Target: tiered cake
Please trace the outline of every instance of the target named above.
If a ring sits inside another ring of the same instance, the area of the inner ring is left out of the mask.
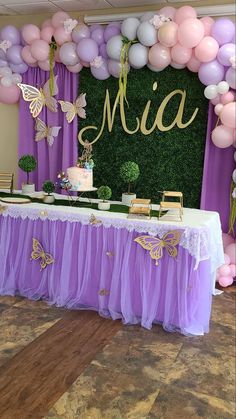
[[[68,180],[72,186],[70,190],[73,191],[84,191],[89,190],[94,187],[93,186],[93,169],[91,168],[82,167],[74,166],[76,167],[71,167],[67,169]]]

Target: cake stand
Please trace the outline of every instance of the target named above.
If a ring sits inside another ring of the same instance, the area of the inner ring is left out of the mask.
[[[68,197],[70,205],[74,205],[77,202],[81,202],[80,199],[85,193],[90,192],[97,191],[97,188],[95,187],[90,187],[92,188],[83,189],[79,189],[79,188],[75,190],[76,189],[67,189]],[[75,196],[70,193],[75,192],[77,193],[77,196]],[[92,203],[91,199],[87,198],[89,203],[92,204]]]

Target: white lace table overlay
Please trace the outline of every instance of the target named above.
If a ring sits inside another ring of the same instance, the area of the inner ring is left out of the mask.
[[[90,224],[91,214],[103,223],[94,225],[98,228],[102,225],[106,228],[113,227],[118,229],[122,228],[140,233],[144,233],[160,237],[160,238],[167,232],[173,229],[177,229],[182,231],[180,245],[187,250],[196,259],[195,269],[197,269],[199,262],[207,259],[211,259],[211,272],[215,272],[218,267],[224,264],[224,259],[221,228],[219,214],[215,212],[184,208],[183,218],[183,222],[168,221],[164,221],[165,216],[159,221],[156,217],[152,217],[151,220],[137,220],[127,218],[127,214],[107,212],[86,208],[81,208],[58,206],[50,206],[43,204],[32,203],[19,205],[7,204],[5,211],[1,212],[1,216],[5,217],[9,216],[15,218],[38,220],[36,219],[67,222],[79,222],[85,225]]]

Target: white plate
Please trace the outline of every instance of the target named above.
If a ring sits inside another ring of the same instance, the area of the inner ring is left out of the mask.
[[[2,197],[2,199],[0,196],[0,201],[5,202],[3,203],[18,204],[22,204],[31,203],[31,200],[27,198],[15,197],[5,197],[7,198]]]

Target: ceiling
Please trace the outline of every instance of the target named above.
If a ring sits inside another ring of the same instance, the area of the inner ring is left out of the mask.
[[[105,9],[114,13],[116,8],[124,8],[150,5],[153,8],[159,4],[173,5],[175,3],[185,2],[186,0],[111,0],[28,0],[0,0],[0,15],[19,15],[51,13],[54,13],[61,10],[68,12],[73,12],[99,10]],[[196,1],[194,0],[187,0],[188,3]],[[225,1],[220,2],[225,4]]]

